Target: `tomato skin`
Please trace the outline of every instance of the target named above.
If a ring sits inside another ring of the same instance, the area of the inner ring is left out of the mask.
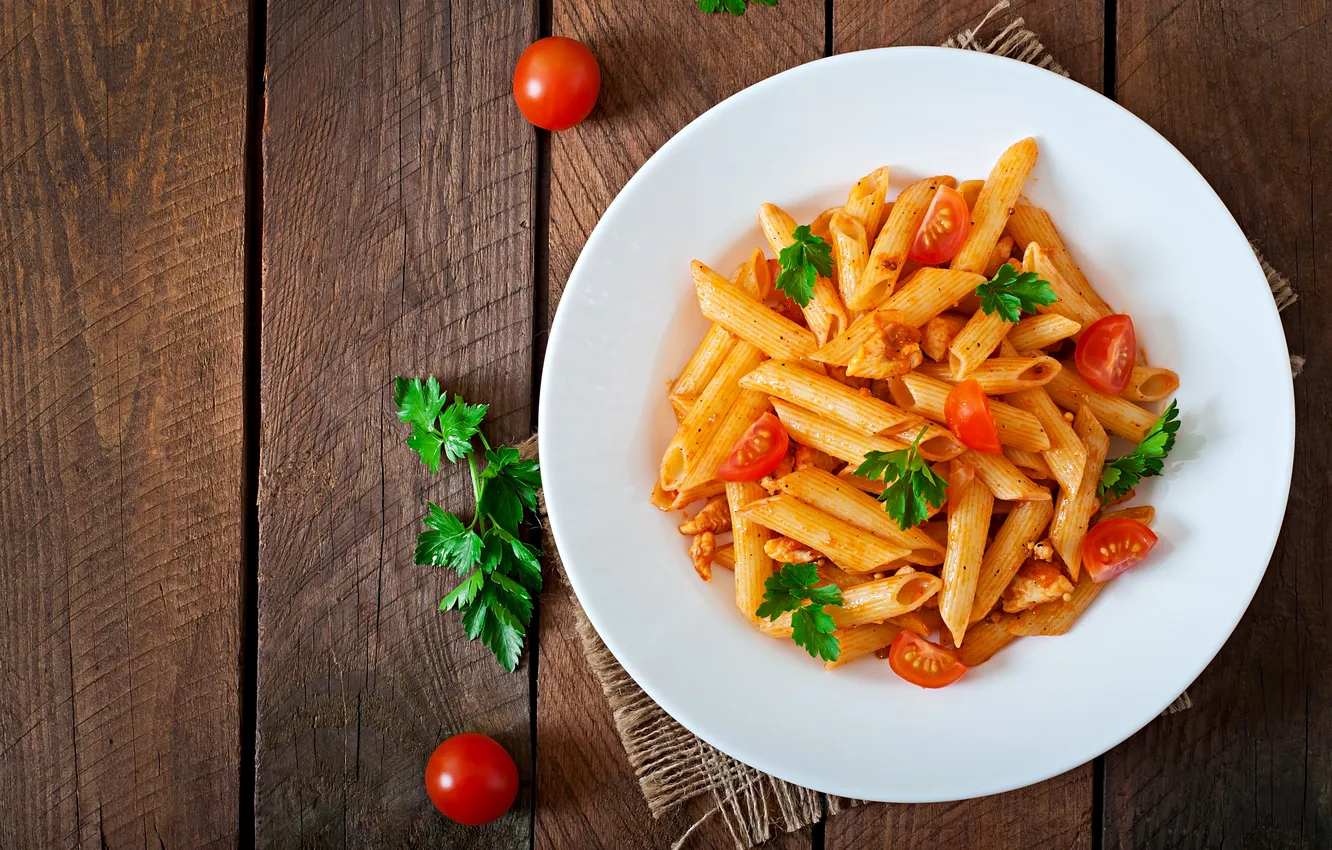
[[[1080,375],[1097,390],[1112,395],[1120,395],[1129,383],[1135,363],[1137,349],[1136,336],[1131,318],[1123,313],[1101,318],[1086,328],[1079,339],[1075,352],[1075,364]]]
[[[428,796],[441,813],[458,823],[475,826],[489,823],[504,814],[514,802],[518,789],[518,772],[513,759],[501,745],[489,737],[478,733],[463,733],[447,739],[437,747],[428,760],[425,772],[425,783]]]
[[[945,402],[945,419],[950,429],[959,440],[969,448],[982,453],[998,454],[1002,451],[997,428],[987,397],[977,380],[969,379],[956,384],[950,391]]]
[[[1082,545],[1082,563],[1095,583],[1102,583],[1122,573],[1145,558],[1158,541],[1157,535],[1142,522],[1129,518],[1114,518],[1099,523],[1092,528],[1084,538]]]
[[[718,476],[725,481],[757,481],[773,471],[787,454],[789,436],[780,419],[770,412],[765,412],[756,422],[749,427],[736,443],[728,457],[719,467]]]
[[[600,69],[595,57],[587,46],[573,39],[553,36],[540,39],[524,50],[515,68],[513,82],[513,94],[518,109],[529,122],[545,130],[562,131],[577,125],[592,111],[598,96],[601,82]]]
[[[925,688],[940,688],[951,684],[961,678],[969,669],[958,660],[955,653],[907,630],[902,630],[892,642],[888,657],[890,666],[894,673],[909,683]],[[935,670],[928,669],[931,663],[938,664]]]
[[[908,254],[908,258],[925,265],[939,264],[952,259],[966,241],[970,231],[970,213],[965,200],[961,193],[949,186],[940,185],[922,221]]]

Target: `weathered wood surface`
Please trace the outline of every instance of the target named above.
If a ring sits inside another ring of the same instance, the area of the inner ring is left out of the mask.
[[[246,89],[245,2],[78,2],[0,3],[0,605],[0,688],[0,847],[235,846],[239,824],[241,737],[242,438],[243,159]]]

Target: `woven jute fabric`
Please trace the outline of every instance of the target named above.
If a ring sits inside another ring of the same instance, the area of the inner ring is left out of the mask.
[[[630,677],[607,648],[575,602],[577,628],[586,658],[609,703],[619,736],[651,813],[657,817],[701,796],[711,803],[703,816],[673,844],[675,848],[685,847],[696,829],[710,819],[721,819],[739,850],[754,847],[782,833],[792,831],[863,802],[824,794],[778,779],[730,758],[688,731],[665,712]],[[1068,76],[1019,17],[1003,18],[1010,4],[1001,0],[974,26],[951,37],[942,46],[1007,56]],[[1278,308],[1283,311],[1298,299],[1289,282],[1264,259],[1254,247]],[[552,536],[543,536],[544,553],[554,567],[558,581],[567,581]],[[1162,713],[1166,716],[1191,708],[1193,703],[1186,691]],[[535,435],[521,447],[528,456],[536,455]],[[1291,356],[1292,373],[1298,375],[1304,358]],[[539,505],[543,520],[546,505]]]

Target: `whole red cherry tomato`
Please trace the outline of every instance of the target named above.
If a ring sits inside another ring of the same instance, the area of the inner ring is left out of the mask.
[[[553,35],[534,42],[521,55],[515,69],[513,81],[513,93],[518,109],[527,120],[538,127],[553,131],[567,130],[580,122],[592,111],[597,99],[601,80],[599,66],[590,49],[579,41]]]
[[[518,773],[513,759],[503,747],[488,736],[476,733],[464,733],[451,737],[440,744],[430,756],[425,771],[425,782],[428,795],[438,810],[454,821],[467,825],[479,825],[491,822],[506,812],[515,800],[518,789]]]

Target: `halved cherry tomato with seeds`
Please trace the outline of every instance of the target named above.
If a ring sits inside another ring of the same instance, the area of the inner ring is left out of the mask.
[[[1075,353],[1075,364],[1080,375],[1097,390],[1112,395],[1121,395],[1131,378],[1137,353],[1136,337],[1132,321],[1128,315],[1117,314],[1101,318],[1086,328],[1078,341]]]
[[[908,253],[908,258],[925,265],[933,265],[951,260],[965,242],[970,232],[970,214],[964,197],[957,190],[942,184],[937,190]]]
[[[956,681],[969,669],[957,659],[953,651],[940,646],[910,631],[902,630],[892,642],[888,657],[891,669],[900,677],[911,683],[924,688],[941,688]]]
[[[997,428],[987,397],[976,379],[968,379],[957,384],[950,390],[945,403],[945,419],[949,428],[960,441],[968,447],[979,452],[996,454],[1002,451]]]
[[[775,469],[786,455],[789,442],[788,434],[778,417],[769,412],[763,414],[738,440],[727,459],[720,466],[717,476],[726,481],[757,481]]]
[[[1082,545],[1082,563],[1094,581],[1100,583],[1116,576],[1138,563],[1150,552],[1159,539],[1150,528],[1140,521],[1128,518],[1116,518],[1103,521],[1092,527],[1084,539]]]

